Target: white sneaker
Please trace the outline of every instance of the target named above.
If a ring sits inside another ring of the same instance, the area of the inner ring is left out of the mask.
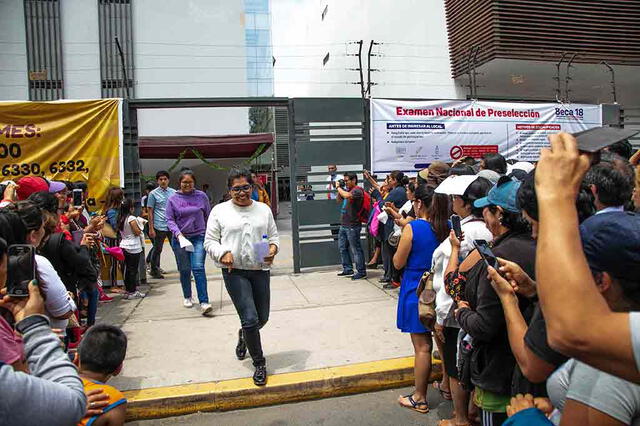
[[[202,303],[200,306],[203,317],[209,314],[213,311],[212,305],[209,303]]]
[[[132,300],[138,298],[143,298],[147,295],[146,294],[139,291],[136,291],[132,293],[127,293],[122,297],[126,300]]]
[[[183,306],[186,308],[191,308],[193,307],[193,303],[191,298],[185,298],[183,302]]]

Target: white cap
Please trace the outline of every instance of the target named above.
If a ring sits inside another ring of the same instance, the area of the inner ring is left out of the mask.
[[[517,162],[512,165],[507,165],[507,175],[508,175],[514,170],[522,170],[527,173],[531,172],[535,167],[532,163],[523,161],[521,162]]]
[[[468,187],[479,177],[476,175],[453,175],[448,177],[435,189],[435,193],[441,194],[452,195],[463,195]]]

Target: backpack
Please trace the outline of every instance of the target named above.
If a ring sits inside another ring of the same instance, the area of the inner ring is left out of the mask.
[[[377,203],[373,206],[371,214],[369,218],[369,226],[368,224],[370,234],[375,237],[377,237],[379,232],[380,224],[380,223],[377,219],[377,215],[381,213],[380,205],[381,204]]]
[[[361,187],[357,186],[353,189],[360,189],[363,193],[363,200],[361,208],[358,214],[358,219],[360,223],[364,224],[368,224],[370,214],[372,209],[372,205],[371,198],[370,194]]]

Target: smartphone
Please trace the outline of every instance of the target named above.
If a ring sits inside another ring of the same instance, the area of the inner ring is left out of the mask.
[[[474,240],[474,246],[478,251],[483,260],[487,266],[490,266],[497,270],[499,267],[498,262],[496,256],[492,252],[486,240]]]
[[[454,214],[454,215],[451,216],[451,219],[452,227],[457,238],[459,239],[462,237],[461,220],[460,216]]]
[[[36,276],[35,249],[32,245],[16,244],[8,247],[7,287],[7,295],[14,297],[29,297],[28,285]]]
[[[82,207],[84,203],[83,202],[83,190],[81,189],[74,189],[73,192],[73,206],[77,208]]]

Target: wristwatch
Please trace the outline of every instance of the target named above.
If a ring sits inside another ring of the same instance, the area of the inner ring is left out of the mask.
[[[18,332],[23,335],[27,333],[31,329],[39,325],[44,324],[49,325],[49,320],[46,316],[39,314],[35,314],[27,317],[17,323],[15,327]]]

